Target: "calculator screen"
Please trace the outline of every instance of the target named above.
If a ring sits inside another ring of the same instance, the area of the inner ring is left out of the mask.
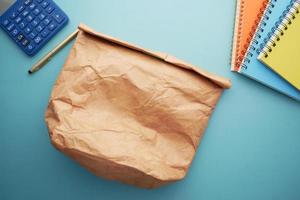
[[[0,0],[0,16],[15,2],[17,1],[15,0]]]

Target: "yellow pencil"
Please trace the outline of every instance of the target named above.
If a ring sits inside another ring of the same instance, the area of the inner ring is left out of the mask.
[[[71,34],[64,40],[59,44],[52,50],[41,59],[35,64],[32,67],[28,72],[30,74],[31,74],[37,71],[43,67],[46,63],[50,61],[53,56],[67,44],[76,37],[79,31],[78,28],[76,31]]]

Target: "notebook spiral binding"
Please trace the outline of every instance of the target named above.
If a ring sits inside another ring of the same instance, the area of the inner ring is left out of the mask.
[[[265,0],[263,3],[261,9],[260,7],[260,11],[256,18],[255,23],[252,28],[250,33],[247,39],[247,43],[242,47],[239,48],[242,48],[241,53],[242,51],[242,55],[245,55],[253,37],[260,22],[260,20],[262,16],[264,13],[266,7],[267,7],[269,0]],[[237,65],[240,66],[241,66],[241,65],[244,57],[245,56],[241,56],[237,58]]]
[[[288,11],[284,16],[282,15],[279,20],[276,24],[279,24],[276,29],[273,29],[276,31],[272,31],[273,35],[269,38],[269,40],[262,50],[261,49],[261,53],[263,53],[265,58],[267,58],[272,51],[272,50],[280,40],[283,35],[284,37],[285,32],[288,30],[288,26],[292,24],[292,21],[296,19],[296,18],[299,13],[300,0],[297,0],[291,7]]]
[[[242,18],[243,20],[244,5],[244,1],[242,0],[240,3],[240,14],[238,24],[237,39],[237,45],[235,55],[238,55],[239,49],[241,45],[239,44],[241,43],[240,40],[241,29],[243,22]],[[237,57],[236,59],[238,59]]]
[[[268,35],[263,41],[260,45],[261,46],[257,47],[259,44],[258,40],[260,40],[262,36],[261,35],[265,30],[264,28],[267,24],[268,19],[269,21],[269,15],[273,12],[272,10],[276,5],[277,0],[270,0],[270,1],[267,7],[262,13],[263,15],[257,29],[254,34],[255,34],[255,37],[253,37],[248,48],[248,52],[243,60],[240,68],[246,70],[251,61],[250,58],[254,56],[254,54],[260,54],[260,53],[263,49],[263,48],[275,32],[280,24],[280,23],[277,22],[270,33],[268,33]],[[291,0],[290,3],[285,10],[280,18],[285,17],[286,13],[288,13],[290,9],[293,5],[296,0]]]
[[[234,70],[236,63],[236,56],[238,53],[240,46],[240,39],[242,20],[243,15],[244,9],[243,11],[244,5],[244,1],[242,0],[237,0],[236,3],[236,9],[235,24],[233,38],[233,42],[231,48],[231,53],[232,51],[231,58],[231,70]]]

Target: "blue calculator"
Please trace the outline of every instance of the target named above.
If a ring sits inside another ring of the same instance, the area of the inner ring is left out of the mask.
[[[15,42],[27,55],[32,56],[36,54],[47,42],[67,24],[68,18],[66,14],[51,0],[0,0],[0,26]]]

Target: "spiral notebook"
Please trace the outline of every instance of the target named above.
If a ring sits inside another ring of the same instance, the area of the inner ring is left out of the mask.
[[[231,71],[238,71],[238,70],[252,38],[258,25],[263,13],[269,1],[270,0],[237,0],[236,9],[235,29],[234,33],[232,49],[231,66]]]
[[[300,91],[295,88],[288,82],[268,67],[259,61],[257,58],[263,48],[279,25],[277,22],[281,16],[285,16],[292,6],[295,0],[271,0],[268,5],[261,20],[254,36],[249,46],[242,63],[239,72],[240,73],[253,79],[288,96],[300,101]]]
[[[299,0],[294,3],[294,5],[285,16],[285,17],[280,20],[280,25],[274,33],[271,38],[265,46],[263,50],[259,55],[258,59],[267,65],[299,90],[300,90],[300,16],[299,12],[300,8],[300,0]]]

